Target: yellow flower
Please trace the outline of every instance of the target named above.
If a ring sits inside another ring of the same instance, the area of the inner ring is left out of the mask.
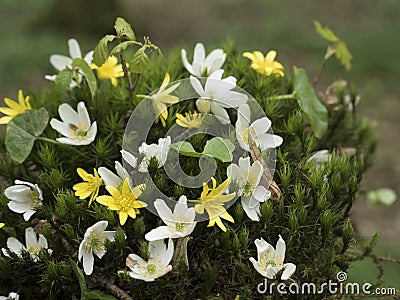
[[[124,225],[128,217],[136,218],[136,215],[140,213],[139,208],[147,207],[147,204],[137,199],[142,193],[142,191],[145,187],[144,183],[135,187],[131,190],[128,179],[125,179],[121,188],[118,189],[112,186],[106,186],[107,191],[112,195],[110,196],[105,195],[97,198],[96,201],[108,207],[109,210],[114,210],[118,212],[120,224]]]
[[[9,107],[0,107],[0,112],[6,115],[8,115],[1,118],[0,119],[0,124],[7,124],[12,118],[26,110],[30,110],[31,106],[29,102],[30,96],[27,96],[24,98],[22,90],[19,90],[18,94],[18,98],[19,104],[15,101],[8,98],[4,98],[4,102]]]
[[[193,115],[190,111],[185,113],[185,117],[181,114],[177,113],[176,115],[177,121],[176,119],[176,123],[180,126],[188,128],[199,128],[202,124],[204,117],[203,115],[198,113],[195,111],[194,110]]]
[[[75,191],[75,195],[79,197],[81,199],[85,199],[90,196],[90,200],[88,206],[90,206],[93,201],[98,195],[99,189],[103,182],[101,178],[100,178],[96,169],[94,169],[94,175],[90,174],[89,174],[84,170],[81,168],[77,168],[77,172],[80,177],[85,181],[74,185],[73,188]]]
[[[4,223],[0,223],[0,228],[4,227],[6,225]]]
[[[243,52],[243,56],[250,59],[252,61],[251,68],[258,72],[267,76],[274,74],[277,76],[284,76],[283,67],[279,62],[275,61],[275,58],[277,54],[275,50],[271,50],[264,57],[263,53],[259,51],[249,52]]]
[[[168,116],[168,112],[166,104],[173,104],[179,102],[179,97],[170,95],[181,83],[177,83],[167,89],[166,88],[170,81],[170,76],[167,72],[163,81],[158,91],[154,94],[150,96],[143,96],[150,99],[153,101],[153,107],[157,116],[156,122],[161,121],[163,127],[166,127],[166,120]]]
[[[201,194],[200,200],[202,203],[195,205],[195,209],[196,213],[201,214],[206,210],[210,218],[209,222],[208,227],[214,226],[215,222],[223,231],[226,231],[226,228],[221,219],[222,218],[231,222],[234,223],[234,220],[230,214],[226,210],[224,206],[224,202],[228,202],[234,198],[236,194],[235,192],[230,194],[224,194],[228,187],[231,181],[231,178],[227,178],[223,183],[216,187],[216,180],[212,176],[212,188],[210,189],[207,183],[203,183],[203,190]]]
[[[124,75],[123,69],[121,64],[118,64],[118,60],[117,57],[113,56],[109,56],[102,66],[99,67],[93,63],[92,65],[91,63],[91,68],[97,70],[97,77],[101,79],[110,79],[113,85],[113,86],[117,86],[118,83],[117,78],[119,77],[123,77]]]

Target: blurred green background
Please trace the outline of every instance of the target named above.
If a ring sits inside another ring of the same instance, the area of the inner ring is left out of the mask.
[[[148,1],[130,0],[0,0],[0,98],[8,97],[15,99],[19,88],[27,91],[48,85],[43,75],[55,73],[48,60],[51,54],[68,54],[67,40],[73,37],[78,39],[83,53],[87,53],[105,33],[111,32],[114,20],[118,16],[122,16],[132,23],[137,37],[148,36],[167,54],[169,49],[183,46],[191,52],[195,43],[202,40],[208,49],[219,46],[229,39],[234,40],[239,51],[244,51],[277,49],[278,59],[289,69],[294,65],[305,67],[312,78],[318,73],[327,45],[314,31],[312,21],[317,20],[334,30],[336,34],[346,42],[354,58],[352,71],[346,73],[339,63],[333,59],[329,61],[316,90],[323,91],[330,82],[342,78],[354,83],[362,97],[358,108],[364,116],[375,121],[379,140],[375,165],[368,172],[363,182],[363,192],[382,187],[390,187],[400,194],[400,131],[400,104],[399,93],[400,67],[400,12],[398,0],[373,1],[369,0],[335,0],[329,1],[311,0],[281,1],[261,0],[171,0],[167,1],[157,0]],[[368,238],[377,230],[381,231],[378,253],[400,258],[400,205],[396,202],[393,207],[372,209],[367,206],[364,192],[353,208],[353,221],[361,235]],[[352,267],[351,276],[360,282],[374,279],[378,272],[370,262],[364,262]],[[399,287],[400,267],[384,265],[388,272],[385,285]]]

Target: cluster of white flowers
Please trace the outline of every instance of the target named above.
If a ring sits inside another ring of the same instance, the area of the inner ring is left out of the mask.
[[[271,128],[271,122],[266,116],[250,123],[251,117],[247,94],[236,91],[237,78],[231,76],[221,79],[224,73],[223,66],[226,56],[222,49],[215,49],[206,57],[204,45],[199,43],[195,46],[193,64],[188,63],[186,51],[182,50],[183,64],[190,74],[190,83],[197,95],[196,106],[200,113],[212,113],[223,125],[232,122],[226,109],[236,108],[238,112],[236,124],[236,136],[240,146],[244,150],[249,152],[252,140],[261,150],[276,148],[282,144],[282,138],[269,132]],[[156,199],[153,204],[164,224],[147,232],[144,238],[149,241],[148,262],[135,254],[129,254],[126,265],[130,268],[129,276],[146,281],[152,281],[172,270],[171,262],[174,252],[173,239],[186,237],[192,233],[196,225],[196,211],[194,207],[188,207],[186,196],[182,195],[173,205],[162,199]],[[227,169],[226,192],[240,196],[243,209],[251,220],[260,221],[260,204],[271,198],[271,192],[260,183],[264,170],[259,160],[252,163],[248,157],[239,159],[238,164],[231,164]],[[71,145],[87,145],[93,142],[97,133],[97,124],[91,121],[84,102],[79,102],[76,111],[68,104],[61,104],[58,109],[61,121],[53,118],[50,123],[51,127],[63,135],[56,141]],[[258,260],[250,259],[257,271],[266,278],[274,278],[283,269],[281,279],[286,280],[294,273],[296,266],[290,263],[283,264],[286,246],[284,241],[280,235],[276,249],[262,239],[255,241],[258,253]],[[108,221],[99,221],[87,229],[79,248],[78,258],[82,263],[85,274],[89,275],[93,273],[95,254],[100,260],[106,253],[106,241],[114,242],[116,231],[105,231]],[[116,160],[115,165],[116,174],[105,167],[100,167],[97,174],[91,175],[79,170],[81,178],[86,177],[91,189],[84,190],[84,194],[97,196],[99,186],[104,183],[109,193],[123,193],[129,183],[128,190],[135,195],[133,200],[142,205],[136,199],[143,185],[133,188],[129,172]],[[23,214],[24,220],[28,221],[42,203],[43,197],[41,189],[32,183],[16,180],[15,185],[5,189],[5,194],[10,200],[8,206],[12,211]],[[151,159],[156,159],[159,169],[165,164],[171,143],[171,136],[158,139],[158,144],[142,144],[137,150],[142,157],[140,163],[135,155],[125,150],[121,151],[122,159],[139,172],[147,173]],[[34,261],[40,260],[39,255],[43,249],[52,254],[43,235],[37,238],[33,228],[26,228],[26,247],[12,236],[7,241],[8,250],[2,249],[5,256],[12,252],[19,256],[26,250]],[[165,121],[168,114],[166,104],[172,104],[179,101],[178,97],[169,94],[177,88],[179,83],[167,88],[170,79],[168,73],[159,91],[148,98],[152,100],[157,116],[165,127]],[[54,54],[49,60],[58,71],[70,67],[73,59],[82,57],[79,45],[76,40],[70,39],[69,44],[71,58]],[[91,63],[93,53],[89,52],[85,57],[87,64]],[[204,88],[198,77],[208,75]],[[71,88],[81,81],[82,77],[78,75],[77,82],[71,82]],[[130,213],[124,211],[124,222]],[[54,80],[55,76],[45,76],[50,80]],[[209,188],[204,186],[206,198]],[[215,218],[213,225],[219,218],[219,213]]]

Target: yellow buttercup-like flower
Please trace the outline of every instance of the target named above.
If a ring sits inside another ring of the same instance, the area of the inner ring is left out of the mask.
[[[204,117],[203,115],[194,111],[193,113],[191,112],[187,112],[185,113],[185,117],[181,114],[177,113],[176,116],[177,119],[176,122],[179,126],[189,128],[199,128],[202,124]]]
[[[0,228],[4,227],[6,225],[4,223],[0,223]]]
[[[82,168],[78,168],[77,171],[78,175],[84,180],[84,182],[78,183],[73,186],[73,188],[75,191],[75,195],[79,197],[81,199],[85,199],[89,197],[90,195],[90,200],[88,206],[92,205],[91,204],[98,195],[99,189],[103,182],[101,178],[100,178],[96,169],[94,169],[94,175],[90,174],[89,174],[84,170]]]
[[[4,102],[9,107],[0,107],[0,112],[7,115],[1,118],[0,119],[0,124],[7,124],[12,118],[26,110],[30,110],[31,106],[29,102],[30,96],[28,96],[24,97],[22,90],[19,90],[18,95],[18,103],[15,101],[8,98],[4,98]]]
[[[224,203],[231,201],[235,197],[236,193],[224,194],[228,187],[231,181],[231,178],[227,178],[224,182],[217,187],[216,179],[212,177],[212,188],[209,187],[207,183],[203,183],[203,190],[201,194],[200,199],[201,203],[195,205],[195,209],[196,213],[201,214],[206,210],[210,218],[209,222],[208,227],[214,226],[216,224],[224,231],[226,232],[226,228],[221,219],[222,218],[231,222],[234,223],[234,220],[230,214],[225,210]]]
[[[91,63],[91,68],[97,70],[97,77],[101,79],[110,79],[113,86],[117,86],[118,83],[117,78],[119,77],[123,77],[124,75],[123,69],[121,64],[118,64],[118,60],[117,57],[113,56],[109,56],[102,66],[98,66],[93,63],[92,65]]]
[[[278,62],[274,60],[277,54],[275,50],[271,50],[264,56],[262,52],[258,51],[248,52],[243,52],[243,56],[250,59],[252,61],[251,68],[258,72],[267,76],[273,75],[280,76],[284,77],[283,66]]]
[[[112,195],[110,196],[106,195],[98,197],[96,201],[108,207],[109,210],[113,210],[118,212],[119,216],[120,224],[124,225],[129,215],[132,218],[136,218],[136,215],[140,213],[139,208],[147,207],[147,204],[143,202],[138,200],[145,186],[146,185],[142,184],[131,189],[129,184],[129,180],[125,179],[120,190],[112,186],[106,186],[107,191]]]

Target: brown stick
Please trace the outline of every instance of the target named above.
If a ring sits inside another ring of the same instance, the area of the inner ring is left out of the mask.
[[[41,234],[42,232],[41,226],[45,226],[49,229],[52,236],[56,241],[59,241],[64,248],[68,253],[75,253],[76,251],[73,246],[69,243],[67,239],[66,239],[46,220],[39,220],[39,221],[34,228],[34,229],[37,234]]]
[[[126,292],[113,283],[103,275],[99,275],[95,273],[93,273],[91,277],[93,280],[103,286],[115,296],[123,300],[133,300],[133,298],[129,296]]]

